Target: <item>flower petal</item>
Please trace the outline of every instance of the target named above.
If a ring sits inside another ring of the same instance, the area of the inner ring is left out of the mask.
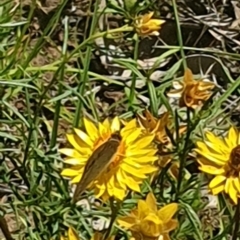
[[[59,149],[59,152],[69,157],[76,158],[81,158],[82,156],[77,150],[68,148],[61,148],[63,149]]]
[[[84,125],[88,135],[91,139],[94,143],[96,139],[99,138],[98,130],[94,123],[86,118],[82,119],[84,120]]]
[[[153,212],[157,212],[157,202],[155,197],[153,193],[151,191],[147,196],[146,201],[149,207]]]
[[[92,140],[86,133],[79,129],[75,128],[74,130],[78,137],[84,141],[89,147],[93,148],[93,142]]]
[[[126,137],[125,142],[126,146],[127,146],[133,142],[136,141],[136,140],[140,135],[142,131],[142,129],[138,128],[137,128],[133,130],[132,131],[128,136],[127,134],[127,139]]]
[[[71,168],[67,168],[65,169],[61,172],[61,174],[62,176],[67,177],[74,177],[78,175],[79,174],[79,170],[69,169]]]
[[[120,122],[118,117],[115,117],[112,121],[111,127],[111,131],[114,132],[121,130],[120,129]]]
[[[79,240],[79,238],[76,232],[77,231],[75,231],[70,227],[69,226],[68,233],[68,240]]]
[[[234,185],[233,178],[230,178],[229,181],[229,190],[228,190],[230,198],[231,198],[236,205],[238,202],[238,194],[237,190]]]
[[[70,159],[66,159],[65,158],[64,163],[72,165],[85,165],[86,161],[87,163],[87,158],[68,158]]]
[[[124,217],[120,217],[117,221],[120,226],[126,228],[126,229],[130,229],[136,222],[136,218],[132,216],[122,216]]]
[[[221,175],[217,175],[219,176],[214,177],[210,183],[209,186],[210,188],[214,188],[221,184],[225,184],[223,183],[226,179],[226,176]]]
[[[204,172],[207,173],[215,175],[219,175],[224,173],[226,171],[222,168],[217,168],[213,166],[209,165],[202,165],[198,167],[200,168],[199,169]]]
[[[231,127],[229,130],[228,135],[229,136],[225,139],[227,144],[228,144],[228,147],[232,149],[237,146],[238,140],[238,136],[237,131],[233,128],[235,127]]]
[[[134,144],[132,144],[129,148],[129,149],[138,148],[144,148],[150,145],[150,143],[152,143],[154,139],[155,135],[153,134],[151,135],[150,135],[143,137],[139,140],[135,141]]]
[[[173,216],[174,216],[178,208],[178,204],[176,203],[172,203],[170,204],[169,204],[165,206],[158,211],[158,215],[161,220],[162,218],[162,220],[164,223],[170,221]]]
[[[219,194],[219,193],[224,191],[225,185],[222,184],[216,187],[211,189],[212,194],[215,195]]]

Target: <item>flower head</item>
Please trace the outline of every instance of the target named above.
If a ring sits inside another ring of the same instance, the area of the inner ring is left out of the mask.
[[[168,152],[172,152],[174,147],[166,131],[167,128],[171,134],[172,133],[174,139],[176,138],[176,134],[174,134],[173,121],[168,112],[166,112],[158,119],[157,119],[147,110],[145,110],[144,113],[145,117],[141,116],[143,115],[138,115],[138,120],[140,124],[140,126],[144,128],[147,132],[155,134],[155,140],[159,143],[158,148],[159,160],[155,163],[158,165],[158,169],[160,170],[165,167],[170,163],[173,157],[173,154]],[[179,166],[178,162],[173,162],[170,166],[168,171],[172,177],[176,180],[178,177],[178,166]],[[179,127],[178,132],[179,136],[181,136],[185,131],[186,133],[186,126],[183,125]],[[152,179],[154,179],[155,175],[157,175],[159,171],[154,174]]]
[[[211,90],[215,87],[215,84],[211,82],[207,82],[202,80],[195,80],[194,81],[192,72],[190,69],[186,69],[185,72],[184,77],[182,82],[176,81],[172,82],[175,89],[170,91],[168,94],[169,97],[178,98],[180,98],[179,102],[179,106],[182,107],[186,107],[190,108],[195,109],[199,106],[203,105],[203,103],[209,99],[212,94]]]
[[[71,178],[71,183],[78,183],[81,179],[87,163],[90,157],[98,148],[108,141],[113,133],[119,132],[121,139],[117,148],[116,151],[107,167],[100,173],[98,172],[98,168],[91,169],[87,169],[92,175],[90,176],[94,179],[88,188],[93,189],[97,197],[101,197],[105,200],[110,197],[114,197],[121,200],[125,197],[128,189],[139,192],[140,190],[140,184],[149,176],[147,175],[157,171],[153,164],[158,158],[154,155],[157,151],[155,147],[152,143],[154,136],[153,134],[143,134],[142,129],[136,126],[136,119],[129,122],[122,128],[118,117],[116,117],[110,122],[107,118],[103,123],[99,123],[97,127],[90,121],[84,118],[85,132],[79,129],[74,129],[75,133],[67,135],[68,140],[73,147],[74,148],[69,148],[61,149],[60,152],[66,155],[65,163],[71,165],[70,167],[63,170],[61,174],[66,177]],[[100,161],[98,165],[101,164],[101,159],[108,154],[108,148],[106,145],[106,150],[102,149],[101,155],[95,159]]]
[[[156,19],[152,19],[154,12],[150,12],[150,13],[140,16],[138,18],[136,21],[135,25],[136,31],[140,36],[146,36],[153,35],[158,36],[159,34],[158,30],[159,31],[161,27],[161,25],[165,22],[164,20]]]
[[[204,172],[209,174],[214,175],[214,177],[209,184],[209,188],[214,195],[224,192],[229,195],[233,202],[237,205],[238,199],[240,196],[240,133],[232,127],[229,130],[228,135],[223,139],[216,136],[213,133],[209,132],[206,133],[206,141],[202,142],[200,141],[196,143],[197,147],[195,150],[198,154],[197,160],[200,165],[199,169]]]
[[[138,120],[140,124],[143,128],[147,130],[147,132],[155,134],[155,138],[158,142],[163,144],[169,141],[169,139],[167,135],[166,130],[167,125],[169,125],[169,116],[168,112],[164,113],[161,118],[157,119],[147,110],[145,110],[144,113],[145,117],[141,116],[143,115],[138,115]]]
[[[136,240],[143,239],[153,240],[160,239],[165,240],[169,240],[169,232],[173,230],[177,227],[177,220],[171,218],[176,213],[177,209],[177,203],[172,203],[165,206],[159,210],[157,208],[157,203],[155,198],[153,194],[149,193],[145,201],[139,199],[137,209],[132,210],[129,216],[124,216],[119,218],[118,221],[119,224],[132,232],[133,236]]]

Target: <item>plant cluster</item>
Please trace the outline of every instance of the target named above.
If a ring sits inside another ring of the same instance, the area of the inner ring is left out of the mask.
[[[187,65],[183,45],[176,1],[172,0],[177,29],[179,48],[169,46],[165,53],[156,58],[151,68],[144,71],[139,63],[139,44],[142,39],[161,36],[161,28],[168,20],[162,20],[155,1],[124,0],[122,5],[110,0],[104,9],[100,9],[100,0],[97,0],[89,6],[90,13],[86,20],[87,30],[81,42],[74,45],[74,50],[69,47],[70,38],[68,17],[61,18],[68,1],[62,1],[43,30],[35,36],[31,31],[36,9],[43,11],[42,3],[35,0],[26,17],[20,16],[22,5],[18,1],[15,6],[10,0],[0,4],[0,53],[1,127],[0,136],[1,140],[0,193],[1,198],[0,213],[0,227],[7,240],[13,239],[110,240],[124,239],[139,240],[144,239],[149,240],[228,239],[229,235],[234,240],[239,237],[240,216],[240,131],[229,119],[228,115],[221,108],[223,103],[240,86],[240,78],[232,79],[229,74],[229,87],[223,94],[218,83],[202,75],[194,75]],[[132,58],[115,58],[112,63],[130,71],[130,84],[90,71],[90,64],[98,39],[129,43],[133,48]],[[121,86],[124,92],[121,99],[113,104],[104,112],[94,89],[106,84]],[[165,59],[179,52],[182,58],[163,74],[157,87],[152,79],[154,72]],[[121,26],[102,30],[98,26],[101,17],[111,13],[124,19]],[[57,45],[52,34],[61,19],[63,24],[62,45]],[[39,59],[39,54],[45,56],[45,62],[40,66],[35,66],[34,60]],[[116,109],[124,102],[124,108],[117,114],[110,114],[111,109]],[[139,90],[137,86],[138,79],[144,82],[145,90]],[[55,48],[55,54],[59,57],[45,55]],[[181,67],[184,71],[183,77],[176,75]],[[143,103],[143,96],[149,100]]]

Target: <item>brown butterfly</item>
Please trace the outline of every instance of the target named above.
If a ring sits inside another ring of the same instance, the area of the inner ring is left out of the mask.
[[[80,181],[77,185],[75,192],[74,191],[73,201],[76,202],[91,182],[98,178],[101,173],[107,168],[114,158],[116,156],[117,150],[119,146],[121,141],[121,137],[119,133],[120,132],[114,132],[108,140],[97,148],[92,154],[88,160],[86,166],[85,166],[83,174]]]

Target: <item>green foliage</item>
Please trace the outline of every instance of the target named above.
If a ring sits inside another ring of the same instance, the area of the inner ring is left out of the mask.
[[[13,237],[17,239],[58,239],[71,226],[78,230],[82,239],[90,239],[94,231],[92,225],[92,218],[108,220],[112,218],[110,203],[91,203],[89,208],[72,204],[72,185],[60,175],[64,164],[57,149],[66,146],[66,133],[71,132],[73,127],[82,127],[82,120],[84,115],[96,122],[108,116],[118,115],[128,120],[148,107],[153,116],[158,116],[161,108],[167,109],[173,118],[174,130],[171,136],[178,135],[180,122],[184,122],[188,129],[183,137],[178,136],[173,144],[173,159],[179,163],[179,178],[175,181],[168,173],[169,164],[158,175],[154,183],[147,182],[142,187],[142,192],[138,194],[130,193],[122,204],[118,214],[123,215],[128,213],[136,206],[139,199],[144,199],[150,190],[154,192],[159,204],[163,205],[175,201],[179,203],[179,211],[176,217],[179,222],[178,229],[171,234],[171,239],[183,240],[188,239],[226,239],[232,231],[234,208],[224,196],[220,196],[215,207],[220,212],[218,229],[205,229],[199,214],[206,206],[202,201],[202,190],[209,181],[196,170],[188,180],[184,178],[185,171],[192,163],[197,169],[196,159],[190,159],[196,140],[202,138],[201,131],[210,126],[216,126],[219,120],[224,122],[218,128],[225,129],[229,126],[229,117],[221,107],[224,102],[235,92],[239,92],[240,78],[232,79],[227,68],[219,61],[228,77],[228,89],[217,98],[209,100],[200,111],[183,113],[181,109],[170,103],[166,94],[183,66],[187,67],[185,59],[185,51],[187,47],[183,46],[180,25],[177,15],[177,5],[173,4],[177,25],[178,46],[163,46],[167,50],[158,56],[150,69],[143,69],[139,63],[139,49],[140,37],[133,34],[131,26],[100,30],[99,23],[101,16],[118,13],[127,22],[132,21],[137,14],[151,11],[155,5],[154,1],[125,1],[125,6],[119,5],[118,1],[110,1],[105,9],[99,9],[99,0],[87,10],[93,14],[87,14],[82,36],[72,29],[69,18],[65,13],[68,1],[63,0],[51,14],[46,24],[42,29],[39,22],[34,25],[34,18],[37,11],[44,12],[38,1],[32,1],[27,12],[21,3],[17,5],[12,1],[0,2],[0,97],[0,194],[2,201],[0,208],[0,216],[10,219],[7,223]],[[92,69],[91,60],[96,57],[97,46],[95,40],[100,39],[107,43],[109,35],[117,42],[132,46],[130,57],[113,58],[112,64],[117,64],[119,68],[130,71],[130,82],[119,80],[113,76],[98,73]],[[96,89],[101,88],[114,86],[114,89],[121,89],[121,94],[116,101],[104,107]],[[180,53],[181,58],[172,64],[157,81],[152,79],[152,75],[166,59]],[[123,239],[130,235],[116,224],[114,230]],[[221,54],[233,58],[232,53],[220,51],[211,54]],[[192,51],[208,52],[206,49],[191,48]],[[61,28],[61,39],[55,40]],[[145,88],[140,88],[137,82],[142,82]],[[227,223],[223,222],[227,218]]]

